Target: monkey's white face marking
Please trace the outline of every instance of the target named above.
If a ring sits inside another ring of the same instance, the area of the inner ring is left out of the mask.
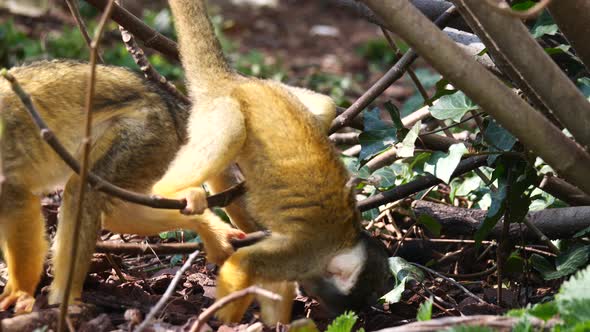
[[[351,249],[342,252],[332,258],[327,267],[327,271],[332,282],[337,289],[342,293],[348,295],[357,282],[359,276],[362,271],[364,263],[366,260],[366,250],[364,245],[360,242]]]

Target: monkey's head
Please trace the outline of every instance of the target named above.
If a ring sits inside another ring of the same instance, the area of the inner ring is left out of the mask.
[[[322,304],[326,306],[330,313],[336,315],[346,310],[360,310],[374,303],[394,286],[395,280],[388,264],[388,254],[383,244],[363,231],[356,245],[352,248],[336,255],[330,260],[324,276],[306,280],[300,282],[305,292],[319,299]]]

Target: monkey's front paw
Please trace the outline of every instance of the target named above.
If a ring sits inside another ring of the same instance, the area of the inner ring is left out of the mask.
[[[186,207],[180,212],[186,215],[202,214],[208,206],[207,197],[206,192],[201,188],[194,188],[189,190],[185,193]]]
[[[217,265],[223,264],[227,258],[233,254],[234,250],[230,240],[235,239],[241,239],[245,238],[246,234],[242,231],[238,229],[233,228],[229,228],[222,231],[217,234],[217,238],[214,244],[209,241],[204,243],[208,261]]]
[[[34,297],[24,291],[18,290],[11,291],[7,286],[3,293],[0,296],[0,311],[7,310],[10,306],[15,305],[14,312],[16,314],[22,314],[31,312],[35,301]]]

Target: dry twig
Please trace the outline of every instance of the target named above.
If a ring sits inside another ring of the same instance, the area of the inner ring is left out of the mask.
[[[345,111],[333,120],[329,132],[332,133],[347,125],[366,107],[380,95],[392,84],[401,77],[413,62],[417,59],[418,55],[413,49],[409,49],[388,71]],[[434,23],[440,28],[445,27],[448,22],[454,17],[455,7],[451,7],[441,15]]]
[[[158,255],[188,254],[200,249],[200,244],[196,243],[160,243],[156,244],[140,243],[122,243],[99,241],[96,245],[96,251],[99,252],[115,254],[142,254],[149,250]],[[266,231],[259,231],[257,232],[249,233],[245,238],[239,239],[231,239],[230,242],[234,250],[251,245],[269,236],[270,232]]]
[[[462,285],[453,279],[443,275],[442,274],[422,265],[415,263],[410,263],[413,265],[422,269],[443,279],[454,285],[462,290],[467,295],[471,297],[480,303],[486,303],[485,301],[477,296],[467,289]]]
[[[143,321],[134,331],[137,332],[143,331],[154,318],[157,313],[162,309],[168,300],[171,296],[185,271],[190,267],[192,263],[199,253],[198,249],[191,254],[190,254],[187,259],[183,265],[176,273],[173,279],[167,288],[165,292],[155,305],[153,306],[148,314]]]
[[[86,120],[85,125],[85,137],[82,142],[82,161],[80,173],[78,198],[75,217],[74,228],[72,234],[71,259],[67,277],[66,288],[65,286],[63,297],[60,304],[60,314],[58,324],[58,331],[64,331],[66,328],[66,320],[69,298],[76,260],[79,241],[79,236],[86,188],[86,184],[89,166],[89,159],[91,145],[92,123],[92,101],[94,94],[95,86],[96,64],[98,56],[98,47],[107,21],[113,8],[114,0],[110,0],[100,20],[93,39],[90,45],[90,71],[85,103]]]
[[[274,293],[256,286],[251,286],[244,289],[230,294],[222,298],[217,300],[215,303],[200,314],[196,322],[191,326],[190,332],[195,332],[199,331],[203,324],[207,322],[215,313],[226,305],[232,302],[252,294],[265,297],[271,300],[275,301],[279,301],[283,298],[279,295]]]
[[[176,87],[163,76],[155,70],[147,58],[144,52],[135,41],[135,37],[121,25],[118,26],[121,33],[121,37],[125,45],[127,50],[144,75],[147,79],[154,82],[162,87],[166,91],[185,104],[190,106],[191,102],[190,99],[185,95],[178,91]]]
[[[91,39],[88,32],[87,28],[81,16],[79,9],[77,0],[65,0],[68,7],[81,33],[88,47],[91,48]],[[101,63],[105,63],[99,53],[98,56]]]

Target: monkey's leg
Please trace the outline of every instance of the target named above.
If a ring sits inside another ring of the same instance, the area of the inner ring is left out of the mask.
[[[303,88],[290,86],[285,84],[280,84],[291,93],[297,97],[307,109],[311,113],[318,119],[324,132],[327,134],[332,122],[336,115],[336,106],[331,98],[325,95]]]
[[[12,305],[16,305],[14,310],[17,314],[31,311],[34,303],[34,293],[41,276],[48,245],[45,236],[45,230],[44,221],[40,210],[41,206],[39,198],[26,190],[4,182],[0,205],[0,242],[3,256],[8,268],[8,282],[0,296],[0,311],[5,310]]]
[[[257,296],[256,299],[260,305],[262,320],[268,325],[274,325],[278,322],[285,324],[290,323],[293,301],[295,297],[295,282],[287,281],[283,281],[279,282],[262,283],[261,287],[281,296],[282,300],[278,303],[275,301],[262,296]]]
[[[263,284],[272,282],[293,281],[304,275],[312,267],[318,265],[317,262],[310,261],[311,257],[305,253],[309,251],[306,244],[289,237],[274,234],[268,238],[252,246],[239,249],[221,267],[217,281],[217,299],[255,284]],[[239,321],[248,307],[253,298],[250,296],[231,303],[219,311],[217,315],[221,320],[229,322]],[[282,305],[281,308],[286,312],[275,313],[276,316],[286,320],[290,317],[290,306]],[[292,297],[284,300],[282,301],[292,301]]]
[[[155,209],[130,203],[121,202],[103,216],[103,224],[104,228],[120,233],[131,233],[141,235],[153,235],[161,232],[179,229],[188,229],[196,231],[200,236],[206,251],[208,260],[219,265],[223,263],[234,251],[229,240],[233,238],[242,238],[246,235],[243,231],[233,228],[227,223],[222,220],[210,210],[206,210],[203,214],[199,215],[187,216],[182,214],[175,210]]]
[[[153,186],[152,193],[166,197],[178,197],[178,192],[190,187],[198,187],[224,169],[234,160],[241,149],[246,137],[246,131],[244,117],[240,109],[240,105],[237,100],[229,97],[220,97],[202,106],[203,109],[193,110],[189,124],[189,140],[180,150],[164,176]]]
[[[71,261],[75,259],[75,268],[73,272],[71,288],[68,303],[72,303],[81,297],[83,285],[95,247],[98,232],[100,228],[100,215],[106,203],[104,195],[89,188],[85,193],[82,208],[79,232],[75,235],[78,239],[78,246],[76,256],[72,256],[71,252],[79,193],[79,176],[73,175],[65,186],[62,205],[60,208],[58,217],[59,221],[57,231],[52,249],[54,279],[50,289],[49,304],[62,303],[65,292]]]
[[[248,213],[246,207],[246,195],[242,195],[234,199],[228,206],[224,207],[225,211],[234,225],[244,232],[249,233],[260,230],[260,228],[252,217]],[[217,175],[207,180],[207,186],[213,194],[221,192],[243,181],[241,174],[237,165],[233,164]]]

